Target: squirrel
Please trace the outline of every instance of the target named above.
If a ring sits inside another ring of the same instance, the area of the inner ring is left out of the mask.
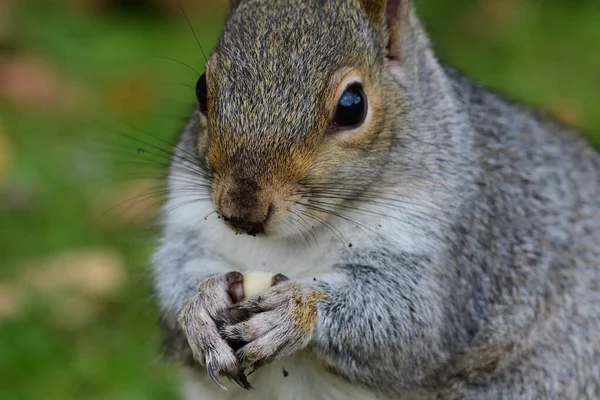
[[[237,399],[255,400],[478,399],[600,399],[600,156],[579,131],[483,87],[438,60],[411,0],[235,0],[220,38],[195,86],[198,102],[173,152],[159,241],[152,260],[154,285],[164,328],[166,354],[181,366],[186,400]],[[265,293],[245,298],[242,272],[252,270],[279,273]]]

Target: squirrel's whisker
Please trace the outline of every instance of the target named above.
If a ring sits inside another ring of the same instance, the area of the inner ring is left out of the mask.
[[[334,224],[327,220],[319,217],[310,212],[310,207],[305,210],[299,210],[300,214],[306,216],[306,217],[316,221],[320,225],[326,227],[337,239],[341,243],[342,247],[346,249],[349,244],[349,242],[340,231],[336,228]]]
[[[198,77],[201,75],[197,70],[188,64],[179,60],[170,57],[164,56],[156,56],[158,57],[166,60],[171,61],[186,67],[190,70],[194,72]]]
[[[306,231],[312,238],[316,245],[318,246],[318,242],[310,226],[304,219],[301,215],[295,212],[294,210],[290,209],[289,212],[290,213],[297,218],[298,218],[298,222],[301,228],[303,227]],[[309,241],[306,242],[309,243]]]

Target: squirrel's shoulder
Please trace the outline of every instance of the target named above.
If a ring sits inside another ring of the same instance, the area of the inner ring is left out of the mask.
[[[524,100],[516,98],[497,88],[491,88],[470,77],[458,69],[447,64],[442,64],[445,73],[452,85],[456,97],[469,116],[472,124],[475,129],[482,127],[497,129],[487,129],[498,135],[512,132],[514,128],[518,128],[522,125],[526,126],[535,125],[539,131],[547,135],[547,139],[557,139],[567,146],[573,145],[580,146],[584,143],[591,148],[591,144],[587,141],[584,133],[560,120],[549,112],[534,104],[528,103]]]

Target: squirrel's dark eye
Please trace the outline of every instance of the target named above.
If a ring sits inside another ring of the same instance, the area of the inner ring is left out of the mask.
[[[199,108],[201,112],[205,113],[208,111],[207,90],[206,78],[206,74],[202,74],[197,81],[195,90],[196,92],[196,97],[199,104]]]
[[[367,113],[367,106],[366,97],[361,85],[359,84],[353,84],[346,89],[339,101],[333,122],[336,127],[349,129],[359,126],[364,120]]]

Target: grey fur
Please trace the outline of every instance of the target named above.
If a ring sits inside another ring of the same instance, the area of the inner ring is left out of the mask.
[[[406,221],[419,225],[429,244],[409,251],[395,248],[374,233],[372,240],[357,244],[331,268],[334,274],[300,282],[287,282],[269,292],[280,296],[285,287],[322,291],[328,296],[318,307],[318,323],[310,335],[296,338],[292,350],[309,345],[334,373],[377,392],[426,399],[600,399],[600,155],[573,130],[505,100],[437,62],[414,12],[400,27],[405,60],[390,68],[384,64],[384,39],[352,1],[247,0],[237,6],[218,48],[219,67],[214,78],[221,93],[216,97],[212,135],[226,142],[236,135],[246,136],[246,146],[227,154],[255,174],[265,173],[261,168],[277,165],[274,156],[301,145],[307,132],[314,128],[317,103],[328,77],[345,63],[357,63],[368,69],[386,87],[386,119],[379,128],[391,134],[362,153],[321,166],[348,196],[336,203],[338,213],[346,206],[368,204],[375,199],[417,203],[424,212],[406,212]],[[217,248],[203,248],[203,234],[173,227],[167,216],[163,242],[154,260],[158,296],[170,332],[182,334],[176,318],[207,276],[231,271]],[[212,172],[205,161],[205,148],[198,149],[199,121],[196,115],[183,134],[178,153],[210,180]],[[224,337],[254,339],[266,332],[265,323],[228,326],[221,333]],[[284,335],[299,335],[287,318]],[[225,349],[214,356],[225,359]],[[274,31],[276,40],[264,36]],[[284,123],[291,114],[293,124]],[[214,296],[225,294],[223,287]]]

